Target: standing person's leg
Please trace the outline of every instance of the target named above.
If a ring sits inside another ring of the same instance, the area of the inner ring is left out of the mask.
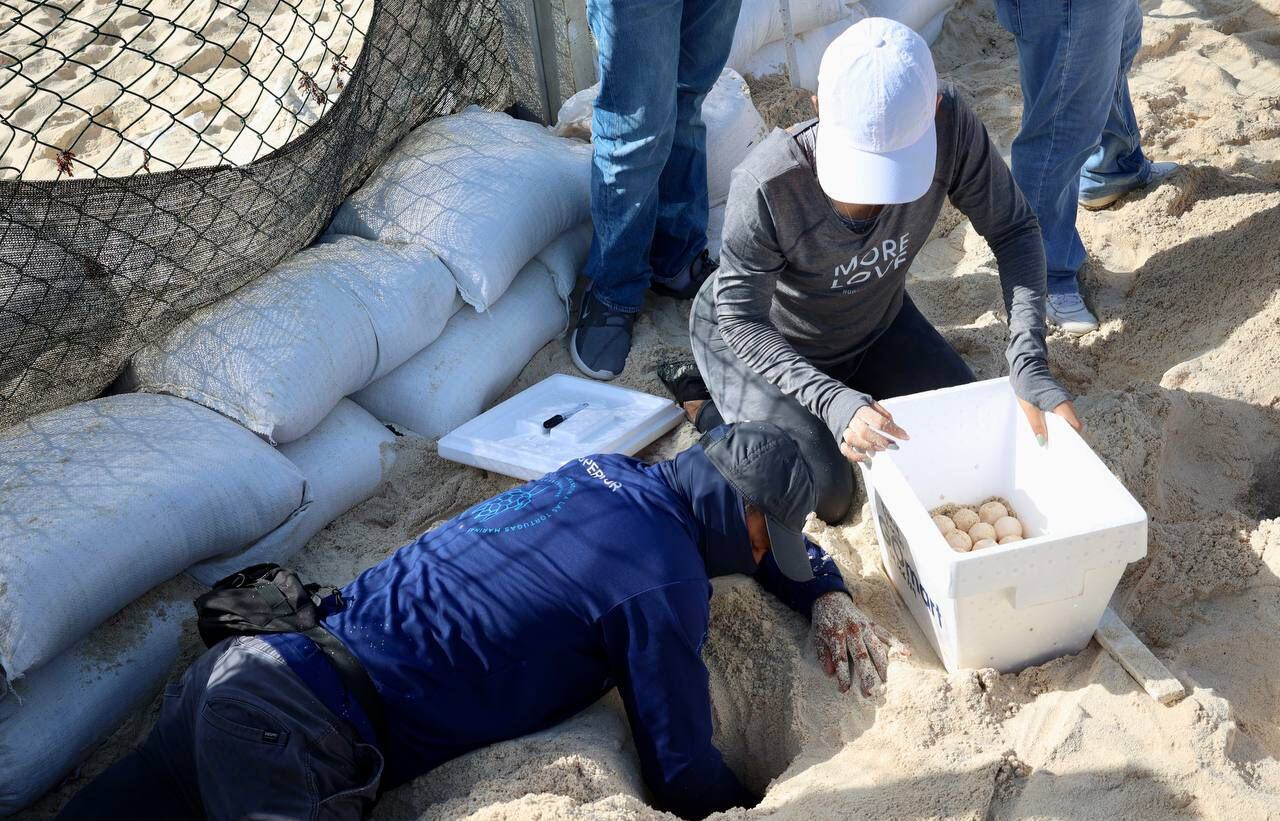
[[[681,24],[676,123],[671,151],[659,182],[658,213],[650,257],[656,291],[690,299],[713,268],[700,257],[705,249],[709,206],[707,180],[706,132],[701,113],[703,102],[718,78],[729,55],[741,0],[685,0]]]
[[[910,297],[904,295],[903,305],[894,321],[863,355],[845,381],[850,386],[879,400],[974,382],[976,378],[971,369],[914,304]]]
[[[589,21],[597,43],[600,85],[592,120],[593,161],[591,203],[594,235],[585,273],[593,282],[584,299],[570,347],[576,365],[588,376],[608,380],[621,373],[630,350],[632,327],[652,278],[649,257],[659,210],[659,181],[668,160],[676,127],[682,0],[588,0]]]
[[[818,517],[829,523],[838,522],[847,515],[852,505],[854,492],[853,466],[840,452],[835,439],[825,422],[749,368],[725,343],[711,318],[714,310],[710,303],[709,287],[704,287],[695,301],[690,320],[692,352],[712,399],[701,406],[697,424],[702,431],[726,422],[751,421],[768,421],[779,425],[795,439],[813,473],[818,492],[816,511]]]
[[[1101,143],[1084,164],[1080,177],[1079,201],[1087,208],[1105,207],[1128,191],[1147,185],[1154,175],[1165,176],[1177,166],[1170,163],[1154,164],[1145,157],[1141,147],[1141,136],[1130,97],[1127,75],[1141,46],[1143,18],[1137,0],[1126,0],[1129,9],[1124,24],[1120,65],[1109,115],[1101,136]]]
[[[1021,130],[1012,147],[1012,170],[1017,182],[1039,219],[1047,257],[1050,295],[1078,295],[1077,274],[1087,255],[1075,226],[1081,169],[1098,144],[1112,106],[1129,4],[1115,0],[995,0],[1000,21],[1016,38],[1024,105]]]

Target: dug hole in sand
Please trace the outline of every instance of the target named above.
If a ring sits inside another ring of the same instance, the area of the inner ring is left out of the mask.
[[[1145,4],[1145,44],[1130,81],[1147,152],[1186,165],[1167,184],[1126,197],[1108,211],[1080,214],[1080,229],[1092,254],[1084,278],[1103,328],[1085,337],[1051,336],[1052,366],[1076,393],[1088,441],[1151,515],[1148,557],[1128,569],[1111,604],[1191,692],[1175,707],[1160,707],[1098,646],[1012,676],[982,670],[946,674],[879,567],[878,547],[865,509],[835,527],[812,522],[810,535],[835,556],[864,610],[915,650],[891,663],[889,683],[870,700],[839,694],[817,665],[805,622],[744,578],[717,580],[707,647],[719,747],[751,787],[767,791],[761,807],[724,817],[841,818],[1270,818],[1280,809],[1280,387],[1280,0],[1172,0]],[[648,807],[620,701],[612,694],[558,728],[466,755],[385,796],[374,814],[381,819],[591,819],[664,817]],[[393,475],[380,493],[319,533],[293,564],[315,580],[342,582],[433,525],[515,482],[441,460],[430,441],[402,438]],[[1005,338],[994,259],[969,224],[950,211],[912,268],[911,295],[983,379],[1003,374]],[[985,0],[962,0],[934,48],[937,66],[979,111],[1005,154],[1017,130],[1020,104],[1014,46]],[[662,394],[653,366],[687,354],[687,303],[655,298],[637,323],[636,345],[620,384]],[[133,719],[72,779],[32,813],[47,818],[70,794],[144,735],[156,705]],[[572,367],[562,339],[542,349],[508,393]],[[697,440],[686,424],[643,453],[648,459],[667,458]],[[190,623],[176,677],[199,647]]]

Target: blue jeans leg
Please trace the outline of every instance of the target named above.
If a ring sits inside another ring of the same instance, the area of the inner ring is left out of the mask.
[[[1101,137],[1101,143],[1089,157],[1082,169],[1080,179],[1080,197],[1087,199],[1128,191],[1146,184],[1150,171],[1150,163],[1141,150],[1141,137],[1130,97],[1127,74],[1141,45],[1142,35],[1142,13],[1137,1],[1129,2],[1122,43],[1121,63],[1110,112]]]
[[[592,213],[594,236],[585,274],[594,281],[593,292],[608,308],[636,312],[642,305],[651,274],[649,254],[658,215],[660,177],[668,161],[676,125],[678,68],[683,0],[589,0],[589,21],[597,43],[601,86],[593,114]]]
[[[1116,96],[1116,79],[1120,74],[1125,25],[1133,0],[996,0],[998,18],[1017,40],[1024,106],[1021,130],[1012,147],[1012,169],[1016,180],[1038,217],[1042,231],[1048,267],[1048,292],[1066,293],[1078,290],[1076,276],[1085,259],[1085,250],[1075,226],[1081,169],[1099,144]]]
[[[703,101],[722,71],[730,51],[741,0],[685,0],[682,16],[677,91],[677,119],[670,155],[660,178],[658,216],[650,254],[651,269],[658,278],[675,276],[705,249],[709,206],[707,183],[706,134],[701,112]]]

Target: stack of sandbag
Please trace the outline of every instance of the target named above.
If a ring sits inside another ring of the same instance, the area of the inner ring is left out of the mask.
[[[796,58],[796,76],[790,78],[793,86],[816,92],[818,70],[825,50],[841,34],[856,22],[867,17],[883,17],[896,20],[916,30],[931,44],[940,33],[946,13],[955,0],[861,0],[854,2],[839,0],[789,0]],[[783,33],[779,0],[743,0],[729,65],[745,75],[762,76],[787,71],[786,39]],[[761,36],[769,36],[768,40],[760,41]]]
[[[261,277],[218,302],[196,312],[166,336],[135,355],[123,382],[132,389],[184,397],[225,415],[274,444],[293,442],[316,427],[342,398],[386,374],[432,342],[461,305],[451,273],[431,251],[423,247],[386,245],[354,237],[333,237],[293,255]]]
[[[778,69],[762,72],[753,70],[752,66],[760,63],[756,56],[762,51],[773,52],[785,43],[785,31],[781,9],[781,0],[742,0],[732,46],[727,65],[744,74],[759,74],[775,73]],[[787,0],[790,12],[792,34],[797,38],[837,22],[846,21],[850,25],[863,17],[858,0]],[[801,48],[797,45],[798,56]],[[781,64],[785,66],[785,56]]]
[[[374,494],[394,462],[394,435],[376,419],[349,399],[342,399],[319,425],[300,438],[278,447],[278,451],[292,462],[307,480],[312,497],[312,504],[301,513],[296,527],[279,538],[261,541],[240,552],[204,561],[188,569],[187,574],[207,586],[245,567],[264,562],[284,564],[317,533],[330,523]],[[320,579],[324,583],[344,583],[346,579]]]
[[[464,311],[452,318],[440,338],[396,370],[351,397],[375,416],[424,436],[440,437],[482,412],[502,393],[541,347],[564,331],[568,323],[567,298],[592,240],[589,224],[567,233],[524,266],[509,289],[490,310],[480,313]]]
[[[796,35],[795,43],[797,76],[790,78],[792,86],[816,92],[818,73],[822,57],[828,46],[854,23],[867,15],[859,8],[847,17],[819,28]],[[749,58],[743,70],[744,75],[760,76],[788,72],[787,58],[784,41],[776,41],[766,45]]]
[[[537,351],[567,328],[569,298],[590,247],[590,148],[579,141],[558,137],[548,129],[500,114],[473,109],[429,122],[406,137],[383,166],[337,211],[330,232],[430,249],[449,267],[462,298],[477,309],[453,315],[438,338],[397,368],[352,395],[355,402],[381,420],[425,436],[441,436],[484,410],[510,383]]]
[[[792,40],[795,50],[798,75],[790,78],[792,85],[816,91],[818,68],[823,54],[830,43],[854,23],[868,16],[861,3],[850,0],[789,0],[792,24]],[[783,27],[779,0],[744,0],[740,14],[729,64],[744,75],[761,76],[788,72],[785,33]]]
[[[158,684],[172,660],[175,619],[189,611],[189,600],[152,603],[150,613],[121,650],[95,631],[122,608],[199,561],[260,549],[293,537],[311,503],[310,487],[299,468],[253,433],[217,413],[178,397],[125,393],[44,413],[0,433],[0,644],[0,675],[18,689],[0,686],[0,811],[18,808],[60,778],[128,712],[115,697],[144,698]]]
[[[590,148],[578,141],[557,137],[545,128],[498,113],[471,109],[462,113],[433,120],[409,134],[364,185],[341,206],[332,223],[330,232],[425,247],[437,254],[452,273],[463,299],[480,311],[493,307],[528,261],[560,235],[590,219]]]
[[[206,585],[249,564],[264,561],[283,563],[329,522],[374,493],[390,463],[386,443],[394,437],[373,418],[342,398],[388,373],[432,342],[462,305],[451,273],[429,249],[416,246],[388,245],[356,237],[333,236],[291,257],[249,285],[195,313],[165,337],[136,354],[122,382],[123,387],[184,397],[221,413],[279,447],[281,453],[295,463],[311,485],[315,500],[291,534],[244,555],[204,562],[188,571]]]
[[[932,44],[941,32],[946,14],[955,4],[955,0],[863,0],[863,4],[869,16],[890,18],[910,27],[920,33],[925,40]]]
[[[708,192],[712,206],[723,203],[727,195],[732,172],[752,147],[767,135],[768,129],[752,101],[750,91],[742,76],[731,68],[726,67],[704,100],[701,114],[706,130]],[[565,136],[590,139],[594,103],[599,91],[599,84],[578,92],[563,104],[557,117],[556,132]]]
[[[203,590],[193,581],[179,575],[129,605],[72,647],[5,688],[0,682],[0,817],[11,815],[28,806],[67,775],[130,716],[148,702],[171,671],[179,653],[183,621],[194,617],[193,600]]]

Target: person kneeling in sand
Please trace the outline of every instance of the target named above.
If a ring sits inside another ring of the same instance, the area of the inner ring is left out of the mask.
[[[346,646],[371,680],[381,721],[373,721],[314,642],[300,632],[229,638],[210,649],[166,693],[158,722],[144,744],[80,792],[63,813],[63,818],[358,818],[367,812],[379,789],[394,787],[472,749],[552,727],[619,687],[646,782],[656,805],[692,818],[755,802],[713,747],[709,679],[700,654],[709,624],[710,577],[744,572],[802,615],[810,616],[821,661],[845,691],[856,680],[865,695],[884,677],[891,639],[856,608],[833,561],[800,533],[815,496],[813,477],[795,442],[775,425],[749,423],[718,428],[675,459],[653,465],[619,455],[583,456],[552,473],[476,505],[418,538],[341,589],[322,626]]]
[[[1047,435],[1043,413],[1051,410],[1079,429],[1069,393],[1049,372],[1045,339],[1046,266],[1038,223],[978,118],[951,88],[940,90],[928,46],[914,30],[890,20],[868,17],[835,39],[821,60],[817,100],[819,119],[771,134],[735,170],[727,205],[720,269],[700,290],[689,318],[694,363],[667,363],[657,373],[701,430],[741,419],[770,419],[797,439],[819,483],[817,515],[830,523],[844,518],[854,499],[852,465],[909,437],[876,400],[974,381],[970,368],[915,306],[906,291],[907,272],[948,198],[987,240],[996,257],[1009,324],[1007,355],[1013,388],[1040,442]]]

